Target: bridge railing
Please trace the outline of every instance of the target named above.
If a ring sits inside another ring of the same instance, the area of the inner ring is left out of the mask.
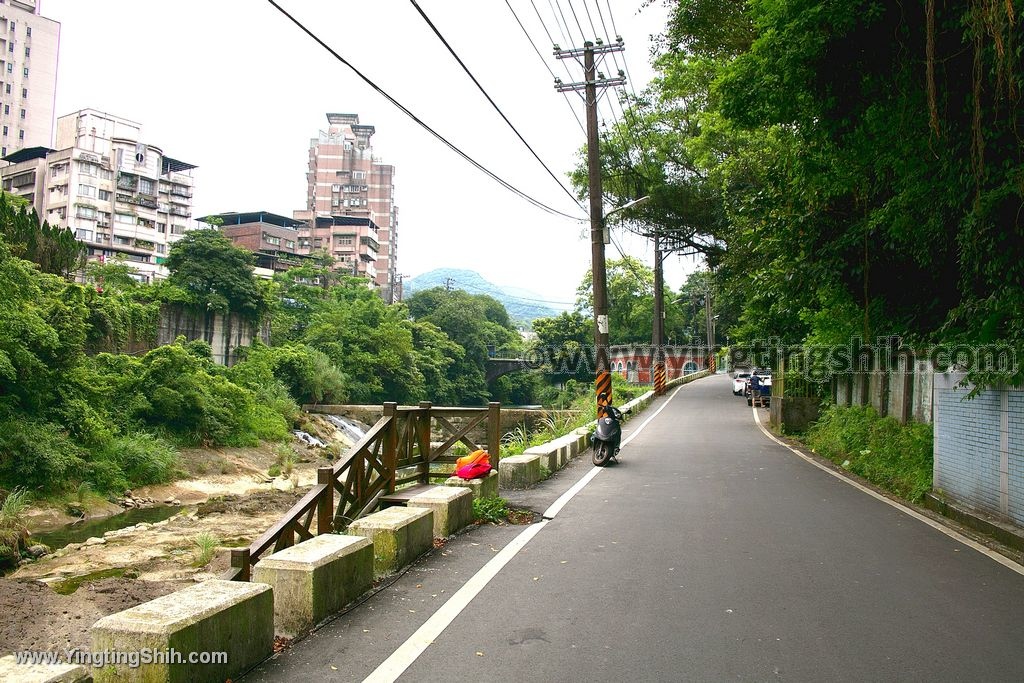
[[[496,468],[499,462],[501,429],[500,403],[492,402],[485,408],[435,408],[427,401],[416,407],[400,407],[395,403],[385,403],[382,418],[333,466],[318,468],[318,482],[276,523],[247,547],[231,550],[231,568],[220,577],[229,580],[249,581],[252,566],[269,550],[276,552],[315,535],[345,529],[354,521],[375,509],[381,497],[409,484],[429,483],[431,479],[447,478],[450,473],[431,467],[440,463],[454,464],[457,457],[452,450],[459,442],[472,451],[482,447],[490,453],[492,466]],[[475,444],[470,437],[470,433],[485,424],[486,444]],[[432,427],[446,437],[442,443],[431,443]],[[452,421],[456,418],[461,420],[457,427]]]

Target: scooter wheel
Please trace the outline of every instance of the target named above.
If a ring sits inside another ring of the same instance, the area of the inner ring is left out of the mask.
[[[605,465],[611,457],[611,447],[605,442],[599,441],[594,443],[594,447],[592,459],[593,464],[600,467]]]

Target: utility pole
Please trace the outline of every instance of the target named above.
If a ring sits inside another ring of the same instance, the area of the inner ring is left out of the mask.
[[[625,75],[620,71],[618,77],[609,79],[597,71],[597,57],[624,50],[622,38],[617,36],[616,43],[607,45],[598,39],[597,43],[586,41],[583,48],[564,50],[556,45],[553,54],[559,59],[583,59],[584,81],[564,85],[559,78],[555,80],[555,87],[559,92],[584,90],[587,125],[587,145],[592,258],[593,304],[595,324],[595,391],[598,396],[606,394],[605,405],[612,404],[612,388],[609,358],[607,281],[605,259],[605,238],[597,108],[599,88],[613,87],[625,84]],[[601,404],[599,400],[598,411],[600,416]]]
[[[655,229],[654,238],[655,268],[654,277],[654,314],[652,336],[653,350],[654,390],[656,395],[663,395],[666,389],[666,375],[664,349],[663,345],[664,337],[664,320],[665,316],[663,290],[663,257],[661,249],[660,233]]]
[[[713,372],[716,370],[715,365],[713,345],[714,347],[714,322],[711,309],[712,303],[710,284],[705,290],[705,302],[706,324],[708,351],[708,355],[707,368]]]

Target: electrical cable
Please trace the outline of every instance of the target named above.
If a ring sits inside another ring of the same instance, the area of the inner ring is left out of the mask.
[[[571,0],[566,0],[570,8],[571,12],[578,27],[581,35],[581,37],[584,43],[586,42],[585,34],[580,21],[578,17],[574,6]],[[559,0],[556,0],[556,4],[557,4]]]
[[[563,212],[549,206],[527,194],[491,171],[459,148],[419,118],[349,62],[274,0],[266,0],[276,9],[339,61],[355,73],[359,78],[429,133],[476,168],[497,182],[503,187],[543,210],[576,221],[587,220]]]
[[[416,0],[410,0],[411,4],[415,7],[419,14],[477,87],[491,105],[545,170],[559,186],[582,210],[586,210],[579,200],[551,170],[508,118],[468,68],[436,26],[425,13]]]
[[[558,79],[540,51],[509,1],[505,0],[506,3],[529,42],[554,81]],[[586,135],[586,130],[578,114],[573,106],[567,92],[562,92],[562,94],[580,128],[584,135]],[[550,40],[551,36],[550,33],[542,21],[544,29]],[[535,4],[533,9],[537,10]],[[538,18],[540,16],[538,11]]]
[[[574,306],[576,302],[570,302],[546,300],[523,297],[501,293],[506,298],[513,299],[518,301],[548,304],[560,306]],[[463,284],[458,286],[475,290],[493,297],[495,296],[493,291],[489,291],[477,286],[467,284]]]

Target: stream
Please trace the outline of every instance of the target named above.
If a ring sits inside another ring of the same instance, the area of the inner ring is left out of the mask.
[[[30,544],[42,543],[54,551],[72,543],[80,543],[92,537],[102,537],[105,532],[132,526],[144,522],[152,523],[162,521],[188,508],[176,506],[156,506],[144,508],[136,508],[111,516],[71,523],[59,528],[32,534]]]

